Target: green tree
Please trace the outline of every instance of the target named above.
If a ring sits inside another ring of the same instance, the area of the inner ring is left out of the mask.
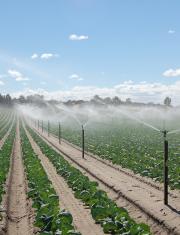
[[[167,106],[171,106],[171,98],[170,97],[166,97],[164,100],[164,105]]]

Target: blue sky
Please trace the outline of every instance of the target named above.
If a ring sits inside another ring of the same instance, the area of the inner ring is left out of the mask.
[[[48,97],[62,98],[66,97],[73,98],[87,98],[98,92],[101,96],[112,95],[118,95],[123,98],[130,97],[134,99],[149,97],[147,100],[161,99],[166,95],[174,96],[180,100],[177,96],[180,91],[180,17],[179,13],[180,5],[180,0],[55,0],[34,0],[28,1],[18,0],[1,1],[0,14],[0,92],[17,95],[40,92]]]

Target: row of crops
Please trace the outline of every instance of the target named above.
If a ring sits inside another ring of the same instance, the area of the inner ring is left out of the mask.
[[[59,204],[59,199],[51,183],[48,178],[46,173],[43,168],[40,161],[37,156],[34,152],[30,143],[26,135],[25,131],[21,125],[20,131],[21,133],[21,143],[24,163],[28,182],[28,196],[32,199],[33,203],[32,205],[35,210],[35,220],[34,224],[39,230],[39,234],[43,235],[54,235],[52,234],[61,235],[78,235],[81,233],[75,232],[72,222],[73,222],[72,215],[68,212],[64,211],[60,211]]]
[[[35,218],[34,225],[38,230],[38,234],[43,235],[54,235],[52,234],[61,235],[80,235],[80,233],[76,232],[72,223],[72,215],[68,212],[64,211],[60,211],[59,204],[59,199],[54,190],[51,183],[48,178],[37,156],[34,152],[22,126],[21,127],[21,144],[25,168],[28,181],[28,197],[32,199],[33,203],[33,207],[35,210]],[[6,192],[5,185],[10,168],[10,164],[11,160],[16,132],[16,126],[17,122],[15,120],[11,131],[0,150],[0,205],[2,202],[3,197]],[[2,219],[2,215],[0,213],[0,220]]]
[[[14,123],[15,119],[15,114],[12,112],[8,112],[8,113],[4,115],[2,119],[0,119],[0,140],[2,139],[9,129],[12,124]]]
[[[68,212],[64,210],[60,211],[59,204],[59,199],[41,164],[41,163],[37,156],[34,152],[21,124],[21,144],[26,174],[28,181],[28,197],[32,199],[33,203],[32,205],[35,210],[35,218],[34,225],[38,230],[38,234],[43,235],[56,235],[67,235],[80,235],[80,233],[75,231],[72,219],[72,215]],[[2,126],[6,124],[9,129],[11,121],[13,124],[11,131],[0,150],[0,206],[3,198],[6,192],[6,183],[7,179],[10,169],[10,164],[12,156],[14,143],[16,132],[17,119],[13,120],[13,115],[11,111],[9,114],[4,115],[0,121],[0,123]],[[0,220],[4,217],[0,214]]]
[[[4,193],[5,193],[5,187],[4,187],[7,177],[9,170],[10,164],[10,160],[13,147],[14,140],[15,136],[15,122],[11,131],[11,132],[0,150],[0,203],[2,202],[2,198]]]
[[[0,109],[1,113],[0,114],[0,140],[3,138],[8,131],[11,126],[11,131],[7,137],[7,138],[3,144],[0,149],[0,205],[2,202],[3,196],[5,193],[5,185],[9,171],[11,158],[13,147],[15,135],[16,119],[15,114],[11,111],[7,109],[5,110]],[[0,213],[0,220],[2,219],[2,215]]]
[[[136,235],[140,234],[145,235],[150,234],[150,228],[145,224],[137,224],[129,215],[127,211],[123,208],[119,208],[112,200],[108,198],[107,193],[99,189],[97,182],[90,181],[89,178],[82,173],[71,165],[58,153],[45,142],[31,129],[27,127],[28,130],[35,141],[39,146],[41,150],[48,158],[52,163],[56,169],[57,173],[63,177],[66,181],[68,185],[74,192],[74,196],[83,202],[87,206],[90,208],[92,216],[96,223],[98,223],[102,226],[105,233],[114,234],[129,234]],[[25,151],[29,152],[31,150],[26,148],[25,147]]]
[[[120,165],[124,168],[127,168],[140,175],[149,177],[156,181],[163,182],[163,141],[162,134],[141,125],[125,121],[123,123],[116,120],[115,122],[103,124],[99,123],[92,123],[85,128],[85,149],[90,152],[110,161],[114,164]],[[171,188],[180,189],[180,141],[179,143],[180,135],[177,133],[169,136],[169,142],[170,150],[168,166],[169,164],[169,183]],[[63,138],[76,145],[81,147],[82,142],[81,131],[81,127],[71,119],[71,125],[64,123],[61,126],[61,134]],[[58,127],[57,123],[50,124],[50,131],[58,137]],[[47,121],[44,126],[47,130]]]

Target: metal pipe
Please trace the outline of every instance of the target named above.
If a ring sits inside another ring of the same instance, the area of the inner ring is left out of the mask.
[[[163,171],[164,170],[163,174],[164,180],[164,204],[167,205],[168,205],[168,140],[166,139],[167,137],[167,133],[169,133],[165,130],[164,132],[163,130],[164,138],[164,167]]]
[[[48,119],[48,138],[50,135],[50,123]]]
[[[43,132],[43,119],[42,121],[42,134]]]
[[[84,128],[82,124],[82,157],[84,160],[84,154],[85,150],[84,147],[85,149],[84,140],[85,142],[84,137]]]
[[[61,126],[60,121],[58,127],[58,132],[59,144],[61,144]]]

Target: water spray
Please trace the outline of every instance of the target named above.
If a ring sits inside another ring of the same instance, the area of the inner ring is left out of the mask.
[[[38,121],[38,131],[39,129],[39,119]]]
[[[84,146],[85,148],[84,141],[84,126],[82,124],[82,157],[84,160],[84,155],[85,151]]]
[[[175,129],[177,130],[173,130],[168,133],[169,134],[178,134],[176,133],[180,132],[180,129]]]

